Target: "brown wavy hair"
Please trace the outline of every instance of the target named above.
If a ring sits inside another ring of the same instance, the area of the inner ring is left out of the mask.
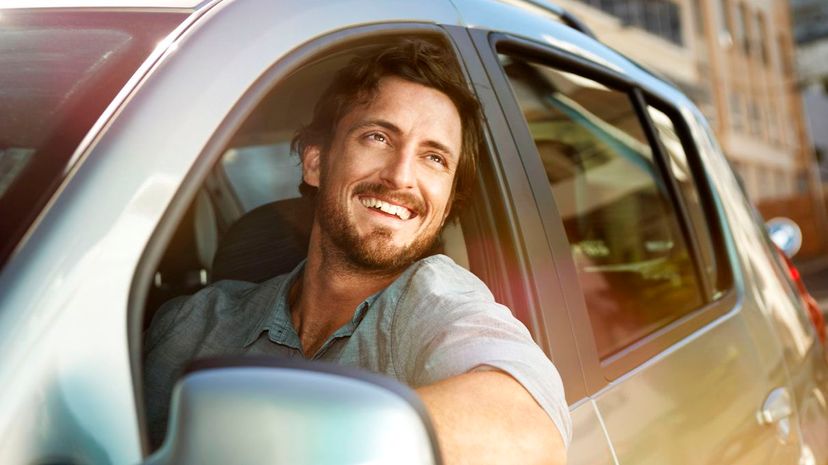
[[[394,40],[385,46],[357,56],[338,72],[315,105],[312,121],[298,130],[291,143],[291,149],[300,156],[308,146],[319,146],[326,152],[340,120],[357,105],[369,103],[375,97],[380,81],[386,77],[396,77],[437,90],[447,95],[454,104],[461,118],[462,132],[462,145],[449,206],[448,220],[453,221],[457,217],[463,205],[471,196],[475,181],[477,163],[482,141],[479,104],[465,80],[449,44],[430,40],[406,38]],[[299,189],[304,195],[313,195],[317,189],[303,182]]]

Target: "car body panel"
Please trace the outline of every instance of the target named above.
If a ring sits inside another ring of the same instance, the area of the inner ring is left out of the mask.
[[[613,379],[608,386],[591,396],[595,401],[620,464],[633,463],[677,463],[676,459],[691,463],[718,463],[724,453],[738,463],[798,463],[800,439],[797,431],[792,431],[783,444],[775,440],[775,430],[757,422],[756,415],[769,392],[778,387],[791,388],[773,331],[767,324],[767,315],[761,315],[762,304],[749,298],[715,321],[695,330],[693,334],[621,378]],[[465,21],[474,27],[491,29],[521,37],[586,58],[600,52],[603,59],[598,64],[626,77],[648,91],[682,108],[692,106],[674,87],[647,74],[639,67],[608,51],[583,50],[576,44],[578,33],[559,25],[541,21],[536,15],[527,13],[524,23],[507,14],[474,16],[474,8],[462,9]],[[722,382],[741,401],[730,405],[726,415],[715,416],[723,411],[720,399],[709,388]],[[604,372],[599,361],[586,359],[586,378],[591,379],[589,372]],[[492,9],[506,9],[507,2],[488,2]],[[528,172],[544,171],[532,161],[526,168]],[[559,27],[564,29],[550,41],[550,31]],[[591,345],[593,341],[580,339],[578,344]],[[656,441],[659,447],[651,447],[653,437],[663,438]],[[515,24],[505,24],[504,17]],[[568,266],[567,261],[562,261],[560,266]],[[549,190],[544,185],[538,191]],[[709,377],[706,382],[694,382]]]
[[[615,381],[604,391],[594,396],[621,464],[699,464],[798,463],[798,453],[795,435],[786,438],[786,444],[778,442],[772,429],[758,423],[756,414],[769,392],[767,382],[757,383],[757,369],[762,362],[753,351],[753,340],[749,329],[737,313],[728,315],[626,376]]]
[[[826,365],[823,352],[776,274],[769,269],[767,248],[721,152],[706,139],[709,132],[684,94],[615,52],[558,21],[555,12],[534,4],[502,0],[354,1],[245,0],[205,3],[194,1],[153,2],[136,0],[129,7],[203,8],[201,13],[163,45],[91,131],[77,156],[78,163],[20,249],[0,272],[0,341],[0,379],[4,380],[0,422],[0,460],[7,464],[47,460],[95,463],[139,463],[145,454],[139,384],[140,335],[130,311],[150,250],[172,226],[164,218],[192,199],[223,144],[246,115],[234,111],[246,99],[257,99],[267,90],[256,86],[301,62],[297,49],[318,47],[321,37],[343,38],[349,28],[399,28],[406,31],[445,25],[470,27],[470,37],[491,31],[520,37],[591,62],[673,103],[682,112],[699,147],[722,223],[736,282],[725,313],[628,373],[610,377],[597,358],[568,246],[555,210],[546,210],[550,194],[528,182],[537,166],[518,150],[521,134],[511,131],[499,102],[509,98],[479,64],[467,56],[467,66],[489,117],[503,187],[516,214],[527,213],[509,227],[522,244],[518,260],[532,281],[516,287],[541,308],[532,316],[536,336],[569,376],[575,437],[568,455],[571,464],[707,463],[776,464],[799,463],[806,450],[823,462],[827,461]],[[795,403],[790,434],[781,442],[773,425],[760,425],[756,417],[769,393],[778,388],[788,389]],[[98,2],[52,2],[53,6],[89,7]]]
[[[568,449],[567,465],[617,465],[618,463],[615,457],[615,453],[610,443],[598,409],[593,400],[587,399],[575,405],[570,408],[573,425],[573,440]]]
[[[22,248],[10,259],[0,274],[0,337],[7,341],[0,357],[0,377],[6,381],[0,411],[16,413],[0,419],[2,462],[19,463],[50,457],[63,458],[70,454],[88,458],[95,463],[138,463],[142,451],[126,328],[128,302],[134,273],[146,245],[171,200],[224,117],[262,74],[293,48],[320,35],[349,26],[388,21],[457,23],[456,13],[444,2],[339,2],[332,12],[328,2],[286,1],[251,1],[225,2],[212,9],[166,49],[166,53],[96,137],[90,150],[81,157],[81,164],[64,186]],[[269,45],[238,48],[239,43]]]
[[[753,309],[751,324],[757,328],[771,332],[768,338],[756,342],[757,352],[773,373],[786,372],[798,415],[799,434],[801,435],[803,455],[812,454],[816,463],[828,463],[828,443],[824,434],[826,406],[826,378],[825,349],[819,342],[793,289],[783,273],[774,273],[774,255],[764,229],[758,227],[762,220],[751,214],[754,209],[745,198],[738,182],[711,136],[712,132],[698,111],[688,111],[688,118],[705,164],[710,167],[708,174],[716,185],[718,196],[732,241],[732,261],[742,264],[745,296]],[[750,223],[752,228],[743,227]],[[738,243],[740,252],[735,251]]]

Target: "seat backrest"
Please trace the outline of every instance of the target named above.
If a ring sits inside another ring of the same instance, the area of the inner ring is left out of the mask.
[[[289,272],[302,260],[306,257],[313,217],[314,208],[312,200],[303,198],[292,198],[273,202],[256,208],[246,213],[231,226],[220,242],[213,260],[211,280],[233,279],[259,283],[275,276]]]

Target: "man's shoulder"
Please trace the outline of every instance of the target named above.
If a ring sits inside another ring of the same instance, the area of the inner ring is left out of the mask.
[[[434,255],[423,259],[410,266],[393,287],[392,292],[387,295],[388,301],[393,302],[396,325],[401,328],[417,319],[418,325],[430,321],[439,324],[470,316],[491,315],[500,318],[511,314],[508,309],[497,303],[488,287],[476,276],[468,270],[458,265],[450,258],[444,255]]]
[[[407,271],[408,275],[405,280],[405,288],[404,292],[432,296],[449,296],[470,298],[490,301],[494,299],[487,286],[473,273],[459,265],[446,255],[438,254],[421,259],[410,267]]]
[[[232,280],[223,280],[213,283],[193,294],[184,298],[181,302],[181,306],[196,307],[203,307],[207,305],[215,306],[220,309],[237,307],[243,304],[248,303],[265,305],[279,293],[285,280],[288,275],[281,275],[260,283]]]
[[[191,295],[177,297],[163,304],[154,317],[149,330],[149,340],[156,342],[182,330],[189,332],[207,331],[211,327],[217,324],[224,326],[247,326],[252,321],[259,321],[269,309],[273,308],[273,304],[280,294],[288,275],[281,275],[260,283],[230,280],[224,280],[213,283]]]

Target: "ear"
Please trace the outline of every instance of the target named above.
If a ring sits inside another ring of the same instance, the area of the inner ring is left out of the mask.
[[[308,145],[303,152],[301,157],[302,161],[303,181],[309,185],[315,187],[319,187],[320,180],[321,160],[321,150],[319,146],[315,145]]]

